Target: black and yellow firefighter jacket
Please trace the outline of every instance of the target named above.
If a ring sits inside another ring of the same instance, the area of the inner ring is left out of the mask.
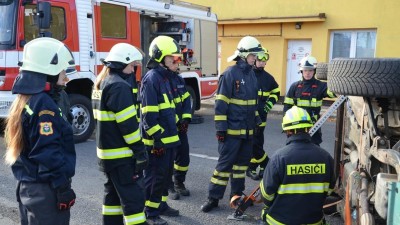
[[[141,139],[136,109],[137,105],[137,100],[132,93],[132,87],[126,80],[122,78],[125,75],[114,72],[110,72],[100,85],[100,89],[92,91],[92,101],[94,117],[97,121],[96,131],[97,153],[101,170],[107,172],[120,165],[128,163],[135,163],[133,158],[135,151],[143,151],[144,146]]]
[[[185,119],[186,120],[190,121],[192,117],[191,111],[192,109],[190,98],[190,93],[187,91],[184,79],[177,73],[170,71],[168,71],[168,77],[171,85],[172,93],[174,98],[175,110],[179,122]]]
[[[180,143],[176,124],[178,121],[175,110],[174,97],[170,82],[167,75],[168,70],[159,65],[156,65],[143,77],[140,90],[140,98],[142,102],[141,113],[141,130],[144,144],[149,147],[153,146],[155,140],[161,140],[165,148],[172,148],[178,146]]]
[[[326,197],[332,192],[335,184],[333,159],[328,152],[312,143],[309,135],[305,133],[299,133],[288,137],[286,146],[276,151],[270,160],[265,170],[264,177],[260,184],[260,187],[265,207],[262,214],[263,220],[270,224],[276,225],[289,224],[321,224],[323,216],[322,208]]]
[[[257,68],[255,69],[254,70],[255,74],[258,81],[258,107],[257,109],[262,122],[261,126],[265,127],[266,125],[266,120],[267,114],[264,109],[266,104],[269,104],[272,109],[272,106],[276,104],[280,95],[280,89],[278,84],[275,80],[273,76],[267,72],[262,68]]]
[[[261,124],[261,120],[258,114],[257,107],[257,91],[258,87],[257,82],[252,66],[240,59],[239,59],[234,66],[228,67],[221,76],[216,96],[215,105],[215,125],[217,131],[226,131],[228,135],[241,138],[248,138],[253,136],[256,125]]]
[[[327,83],[318,80],[314,77],[309,80],[301,80],[293,83],[288,91],[284,101],[284,113],[293,106],[295,105],[302,108],[306,109],[307,111],[314,121],[318,120],[320,115],[321,105],[322,107],[323,98],[329,97],[332,98],[336,97],[334,93],[327,89]]]

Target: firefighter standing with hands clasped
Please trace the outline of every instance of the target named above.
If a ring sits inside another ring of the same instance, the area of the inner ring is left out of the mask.
[[[172,87],[168,78],[169,68],[172,64],[178,64],[182,57],[178,43],[170,37],[164,36],[157,36],[151,43],[149,49],[150,59],[147,66],[150,69],[143,78],[140,90],[140,95],[142,103],[141,114],[141,125],[143,140],[147,149],[151,152],[150,157],[149,166],[145,171],[145,182],[146,196],[145,211],[148,223],[160,225],[168,223],[159,215],[170,216],[179,216],[179,211],[171,208],[167,203],[168,193],[168,188],[171,182],[173,167],[175,148],[180,145],[177,126],[178,119],[176,117],[173,92]]]
[[[312,143],[308,130],[312,127],[313,123],[309,115],[305,109],[294,106],[286,112],[283,118],[282,127],[287,136],[286,146],[278,150],[271,158],[266,168],[260,187],[265,206],[262,212],[262,220],[268,224],[323,224],[323,205],[326,198],[333,190],[335,183],[333,159],[327,151]]]
[[[14,175],[18,182],[16,194],[19,205],[21,224],[26,225],[30,224],[53,225],[68,225],[70,220],[70,208],[74,205],[76,196],[71,186],[71,179],[75,173],[76,157],[72,129],[71,125],[64,119],[61,111],[50,94],[56,85],[64,85],[66,69],[75,66],[73,55],[63,43],[55,39],[42,37],[35,39],[27,43],[24,47],[22,64],[20,68],[20,73],[16,79],[12,89],[13,94],[17,94],[16,100],[12,104],[5,131],[5,140],[7,149],[5,157],[6,163],[10,165]]]
[[[216,134],[218,141],[218,151],[220,155],[209,185],[208,200],[201,207],[202,212],[208,212],[217,207],[220,199],[222,199],[230,177],[231,177],[231,197],[235,195],[242,195],[245,185],[245,174],[252,155],[252,139],[256,126],[261,124],[261,120],[258,115],[257,108],[257,92],[258,88],[257,79],[254,73],[253,68],[257,54],[263,52],[261,45],[257,39],[251,36],[247,36],[242,38],[238,44],[235,54],[228,58],[228,61],[236,60],[236,64],[226,69],[220,80],[217,92],[215,106],[215,116]]]
[[[286,95],[284,102],[284,113],[293,106],[297,106],[306,109],[314,123],[320,118],[320,114],[323,98],[328,97],[332,98],[336,97],[334,93],[328,90],[326,82],[319,81],[315,77],[317,61],[315,57],[311,56],[306,56],[300,61],[299,66],[300,71],[302,75],[302,80],[295,82],[290,86],[289,90]],[[321,129],[317,129],[319,130],[312,136],[312,141],[319,146],[322,141],[322,136]]]
[[[261,119],[262,123],[255,131],[253,142],[253,155],[248,168],[245,174],[254,180],[259,180],[263,176],[265,167],[267,164],[269,159],[267,153],[263,150],[264,142],[264,132],[266,125],[267,117],[268,113],[276,103],[280,94],[280,90],[279,86],[272,75],[263,69],[269,59],[269,54],[267,49],[263,48],[263,51],[257,54],[254,70],[256,76],[258,81],[258,112]],[[258,175],[257,173],[257,169],[258,165],[260,167]]]
[[[105,60],[103,60],[104,67],[98,76],[96,82],[92,95],[92,99],[94,116],[97,121],[96,131],[97,152],[97,156],[99,160],[100,170],[106,175],[106,183],[104,184],[103,219],[103,225],[116,225],[131,224],[146,224],[146,219],[143,211],[145,200],[142,184],[143,171],[146,167],[148,162],[148,154],[141,139],[136,109],[138,104],[137,100],[137,96],[133,94],[132,87],[127,81],[130,76],[134,76],[135,67],[140,65],[143,58],[142,52],[134,46],[124,43],[120,43],[113,46]]]

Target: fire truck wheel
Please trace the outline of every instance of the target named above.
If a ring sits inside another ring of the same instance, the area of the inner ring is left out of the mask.
[[[349,59],[339,58],[331,61],[329,65],[328,82],[328,88],[336,94],[339,95],[348,95],[370,97],[378,97],[385,98],[400,97],[400,59],[396,58],[379,58]]]
[[[317,66],[316,71],[316,75],[315,75],[318,80],[322,80],[325,81],[327,80],[328,68],[328,63],[318,63]]]
[[[70,110],[73,116],[72,126],[74,134],[74,139],[75,143],[79,143],[85,141],[92,135],[95,125],[91,103],[90,99],[82,95],[78,94],[69,94],[70,104]]]
[[[191,110],[192,115],[192,117],[194,113],[197,105],[197,97],[198,97],[195,92],[193,88],[190,86],[186,86],[186,88],[190,95],[190,97],[192,112]]]

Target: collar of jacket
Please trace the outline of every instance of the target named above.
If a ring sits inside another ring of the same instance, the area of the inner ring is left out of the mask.
[[[286,145],[290,144],[292,142],[311,142],[311,137],[308,133],[304,133],[303,132],[295,134],[294,134],[289,137],[288,138],[286,142]]]
[[[302,76],[302,83],[306,85],[313,84],[316,80],[315,75],[309,80],[305,80]]]
[[[253,66],[249,65],[247,62],[240,58],[239,58],[237,62],[236,61],[236,65],[245,72],[247,73],[253,69]]]
[[[121,77],[122,79],[126,80],[131,76],[134,74],[126,74],[121,71],[112,69],[110,71],[110,75],[116,75]]]

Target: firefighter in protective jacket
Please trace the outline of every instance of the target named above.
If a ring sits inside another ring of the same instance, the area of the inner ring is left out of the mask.
[[[103,224],[107,224],[114,225],[119,224],[123,225],[125,219],[125,224],[145,224],[146,219],[143,211],[145,202],[144,191],[141,184],[144,169],[147,165],[148,159],[148,154],[141,139],[136,109],[138,104],[137,97],[133,94],[131,85],[127,81],[128,77],[133,76],[134,67],[140,65],[143,58],[142,52],[132,45],[124,43],[119,43],[112,47],[109,54],[103,62],[104,66],[98,77],[92,94],[92,98],[94,118],[97,120],[96,134],[97,150],[97,156],[99,160],[100,169],[106,176],[106,183],[104,184],[103,219]]]
[[[284,113],[293,106],[297,106],[306,109],[314,123],[319,119],[323,98],[328,97],[332,98],[336,97],[334,93],[328,90],[326,82],[319,81],[315,77],[317,61],[314,57],[310,56],[306,56],[300,61],[299,66],[300,71],[302,75],[302,80],[295,82],[290,86],[289,90],[286,95],[284,102]],[[322,141],[322,137],[321,128],[312,136],[312,141],[319,146]]]
[[[215,124],[217,132],[219,159],[210,181],[209,187],[208,200],[201,206],[202,212],[207,212],[218,206],[218,201],[223,198],[224,193],[230,177],[231,177],[231,196],[237,195],[241,195],[244,189],[245,174],[252,155],[252,139],[256,126],[261,124],[261,120],[258,115],[257,106],[257,89],[258,91],[257,79],[254,73],[253,68],[257,54],[263,51],[261,45],[257,39],[250,36],[246,36],[240,40],[234,55],[228,58],[228,61],[236,60],[236,64],[228,68],[221,76],[217,92],[215,106]]]
[[[164,36],[158,36],[151,42],[149,50],[150,58],[147,67],[150,69],[143,78],[140,93],[142,103],[141,114],[141,126],[143,139],[147,149],[151,152],[149,168],[145,170],[145,181],[146,197],[145,210],[147,218],[147,222],[151,224],[166,224],[168,223],[159,216],[179,216],[179,211],[171,208],[167,203],[168,193],[168,187],[171,181],[173,166],[174,148],[180,145],[177,126],[178,120],[176,116],[173,92],[172,87],[167,74],[169,73],[168,66],[172,64],[176,64],[181,59],[180,48],[176,41],[170,37]]]
[[[76,196],[71,186],[71,178],[75,175],[76,155],[71,125],[64,119],[61,111],[57,105],[53,94],[56,92],[55,86],[65,84],[66,69],[75,66],[73,55],[63,43],[53,38],[42,37],[33,40],[24,45],[23,59],[19,74],[12,88],[12,94],[18,94],[11,107],[5,131],[5,141],[7,148],[5,156],[6,163],[11,166],[12,171],[18,182],[16,196],[19,206],[21,224],[27,224],[60,225],[69,224],[70,218],[70,208],[74,205]]]
[[[294,106],[287,111],[283,119],[282,127],[288,137],[286,146],[278,150],[271,158],[266,168],[260,187],[265,206],[262,212],[262,220],[268,224],[280,225],[289,224],[322,224],[323,218],[323,205],[326,198],[333,190],[335,183],[333,159],[327,151],[312,143],[308,130],[313,124],[309,115],[305,109]]]
[[[246,175],[255,180],[259,180],[263,176],[265,167],[267,164],[269,159],[267,153],[263,150],[264,142],[264,132],[266,125],[267,117],[268,113],[276,103],[280,95],[280,90],[279,86],[272,75],[263,69],[269,59],[269,55],[268,50],[263,48],[263,52],[258,53],[255,64],[254,71],[258,81],[258,112],[261,119],[262,123],[255,131],[253,142],[253,155],[248,169]],[[259,165],[260,169],[258,175],[256,170]]]

